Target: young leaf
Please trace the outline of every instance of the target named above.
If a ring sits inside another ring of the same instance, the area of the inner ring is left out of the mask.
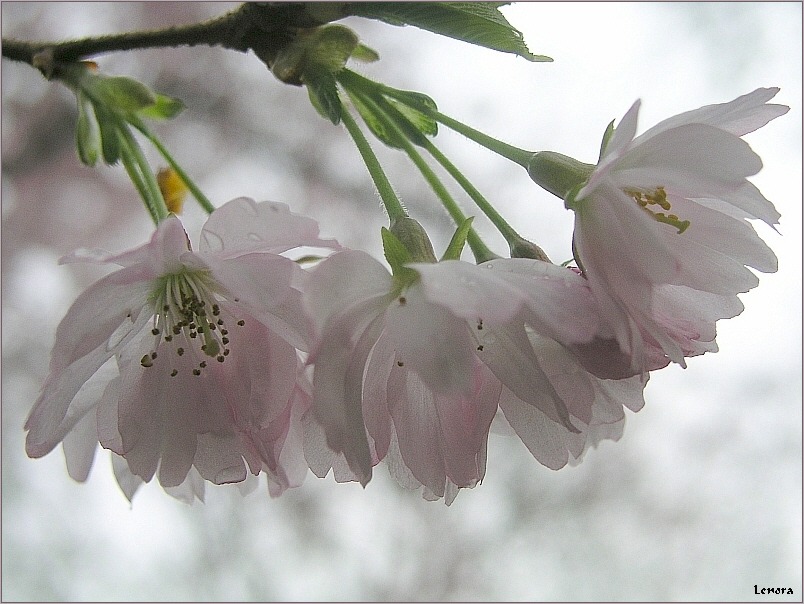
[[[141,117],[153,119],[170,119],[174,117],[184,110],[185,106],[181,100],[163,95],[159,94],[155,94],[156,102],[152,105],[142,109],[137,113]]]
[[[110,165],[116,164],[120,157],[120,146],[118,130],[118,119],[98,103],[94,103],[93,106],[98,125],[100,132],[101,146],[104,162]]]
[[[91,80],[87,92],[110,109],[128,113],[133,113],[155,104],[157,100],[155,95],[148,87],[137,81],[127,77],[118,76],[112,77],[105,77],[97,76]]]
[[[347,90],[350,100],[374,136],[383,143],[388,146],[396,149],[403,148],[395,132],[388,128],[382,119],[375,114],[359,96]]]
[[[499,10],[499,6],[506,4],[502,2],[350,2],[346,10],[352,15],[380,20],[393,25],[412,25],[439,34],[495,50],[511,53],[525,58],[530,61],[552,61],[549,57],[532,54],[527,47],[520,32],[511,25]]]
[[[458,226],[441,260],[459,260],[472,225],[473,217],[468,217]]]
[[[81,161],[88,166],[94,166],[99,155],[101,141],[98,127],[94,120],[94,117],[90,113],[91,104],[80,91],[77,94],[78,116],[76,127],[76,142],[78,154]]]
[[[434,119],[407,105],[394,100],[390,98],[389,102],[404,118],[412,126],[420,133],[429,136],[436,136],[438,132],[438,124]]]
[[[330,72],[325,69],[309,69],[305,72],[304,83],[307,88],[309,97],[312,104],[318,113],[336,125],[340,123],[341,117],[342,107],[335,78]]]

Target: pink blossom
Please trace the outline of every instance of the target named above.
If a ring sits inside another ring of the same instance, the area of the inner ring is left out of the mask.
[[[310,359],[315,365],[313,381],[314,420],[308,417],[305,433],[308,461],[313,472],[322,477],[332,468],[337,480],[370,480],[372,466],[385,458],[393,476],[406,487],[422,487],[425,498],[452,501],[460,488],[474,487],[484,476],[488,430],[502,399],[529,448],[539,438],[540,426],[550,424],[545,436],[551,443],[565,442],[577,458],[588,443],[604,436],[602,426],[622,421],[622,404],[615,413],[595,391],[599,380],[590,376],[576,388],[561,381],[561,371],[549,364],[551,376],[542,364],[550,359],[545,347],[558,347],[569,364],[585,374],[566,345],[588,342],[595,337],[598,324],[594,301],[584,277],[542,261],[523,259],[495,260],[479,266],[459,261],[408,265],[419,274],[414,283],[401,286],[380,263],[361,251],[342,251],[331,256],[313,270],[305,294],[305,304],[314,322],[318,340]],[[565,465],[554,455],[536,455],[542,462],[555,468]],[[644,382],[633,383],[628,396],[640,399]]]
[[[48,378],[26,422],[26,450],[31,457],[42,457],[63,440],[69,473],[80,481],[89,474],[97,443],[113,452],[115,474],[129,499],[140,484],[157,474],[162,487],[184,499],[202,498],[204,480],[217,484],[238,483],[265,470],[273,494],[300,483],[306,470],[301,450],[301,416],[310,402],[297,381],[300,363],[296,349],[306,350],[309,336],[301,311],[300,283],[306,275],[292,260],[279,254],[300,245],[333,247],[333,242],[320,239],[315,221],[290,213],[286,205],[238,198],[217,209],[203,226],[199,250],[193,251],[179,219],[173,214],[159,224],[149,243],[116,256],[97,251],[80,251],[64,260],[118,264],[122,268],[101,279],[79,296],[57,329]]]
[[[776,224],[780,214],[747,178],[761,170],[761,160],[740,137],[763,126],[788,111],[788,107],[767,103],[779,89],[759,89],[728,103],[708,106],[667,119],[635,138],[639,100],[628,111],[602,150],[600,161],[578,193],[567,198],[567,206],[575,211],[574,244],[577,258],[599,304],[600,314],[624,353],[632,357],[631,373],[656,369],[672,361],[685,366],[685,357],[716,350],[715,321],[738,314],[743,308],[736,295],[758,285],[757,277],[747,266],[766,273],[777,270],[777,258],[745,219],[760,219],[770,225]]]

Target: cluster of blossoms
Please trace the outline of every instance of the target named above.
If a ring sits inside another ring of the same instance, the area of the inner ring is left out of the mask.
[[[542,465],[558,470],[604,439],[617,440],[623,432],[624,408],[639,411],[649,372],[715,349],[715,323],[743,310],[737,295],[758,284],[752,269],[776,271],[776,258],[745,219],[754,218],[776,225],[779,214],[746,178],[760,171],[760,159],[740,137],[789,110],[768,102],[778,90],[761,89],[732,101],[674,116],[635,138],[638,102],[606,139],[596,167],[550,152],[536,153],[528,170],[535,181],[563,198],[575,215],[574,247],[577,270],[530,258],[498,258],[477,264],[459,260],[436,261],[431,248],[407,249],[411,261],[390,271],[369,255],[320,237],[317,224],[280,204],[239,198],[216,209],[202,229],[199,248],[195,252],[177,216],[162,220],[148,244],[118,255],[83,251],[66,259],[118,264],[121,268],[96,283],[77,299],[58,328],[48,377],[26,424],[28,455],[40,458],[62,441],[70,475],[80,481],[87,478],[98,444],[111,451],[115,475],[127,497],[155,475],[167,491],[184,500],[203,499],[204,482],[248,484],[265,472],[272,496],[302,483],[308,468],[320,478],[332,471],[336,480],[369,483],[374,466],[384,460],[398,483],[450,503],[460,489],[473,487],[484,478],[488,435],[493,420],[507,423]],[[282,254],[303,246],[330,249],[332,253],[309,271]],[[420,226],[409,219],[385,234],[398,246],[411,239],[393,235]]]

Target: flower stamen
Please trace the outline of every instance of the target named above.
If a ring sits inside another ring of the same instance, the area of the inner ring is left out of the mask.
[[[183,342],[176,342],[173,349],[179,358],[197,347],[204,355],[222,363],[229,354],[229,333],[223,316],[215,283],[205,271],[184,271],[163,277],[160,282],[160,287],[153,293],[155,313],[152,333],[155,337],[154,351],[141,358],[141,365],[147,368],[153,366],[153,361],[156,357],[156,350],[162,342],[171,343],[183,337]],[[199,376],[207,366],[206,360],[200,360],[196,368],[192,370],[193,375]],[[235,322],[240,327],[245,326],[245,320],[240,319]],[[178,373],[178,369],[172,369],[170,376],[175,377]],[[200,345],[193,344],[194,340],[201,340]]]
[[[670,225],[678,229],[678,234],[682,234],[691,224],[689,220],[680,220],[678,216],[674,214],[668,214],[659,211],[655,211],[648,206],[653,205],[657,205],[666,212],[671,209],[671,204],[667,199],[667,195],[664,187],[659,186],[652,193],[629,189],[623,191],[635,200],[637,204],[652,216],[659,222]]]

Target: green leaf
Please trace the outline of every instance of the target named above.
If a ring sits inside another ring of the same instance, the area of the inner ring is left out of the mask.
[[[346,10],[352,15],[380,20],[393,25],[412,25],[428,31],[488,48],[517,55],[532,61],[553,61],[548,57],[532,54],[527,47],[520,32],[511,25],[498,8],[507,3],[499,2],[353,2],[348,4]]]
[[[153,119],[170,119],[174,117],[184,110],[185,106],[181,100],[156,93],[154,96],[156,100],[154,104],[138,111],[138,116]]]
[[[99,130],[93,116],[90,114],[91,104],[81,92],[77,93],[78,116],[76,127],[76,142],[78,154],[81,161],[88,166],[94,166],[99,155],[101,143]]]
[[[307,88],[309,97],[312,104],[318,113],[336,125],[340,123],[342,110],[341,100],[339,95],[336,81],[333,75],[324,69],[306,71],[304,82]]]
[[[381,232],[384,254],[386,259],[391,267],[394,274],[404,272],[406,264],[412,261],[411,254],[397,236],[392,233],[389,229],[382,227]]]
[[[89,88],[86,92],[96,99],[96,103],[101,102],[110,109],[126,113],[134,113],[151,106],[157,102],[156,96],[147,86],[131,78],[119,76],[109,77],[102,77],[98,76],[89,80]]]
[[[459,260],[471,228],[473,217],[468,217],[458,226],[454,234],[441,259],[442,260]]]

